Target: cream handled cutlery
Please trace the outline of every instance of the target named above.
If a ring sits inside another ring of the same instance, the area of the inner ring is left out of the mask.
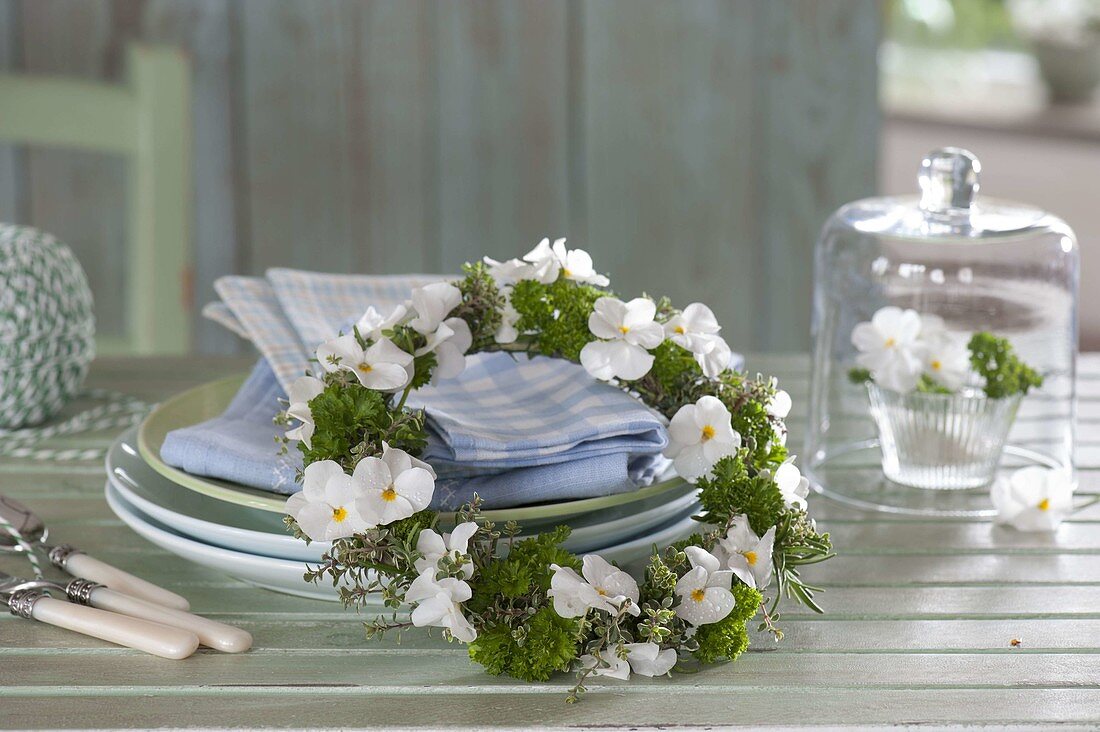
[[[44,550],[53,565],[71,575],[109,586],[118,592],[137,597],[162,606],[185,611],[189,609],[189,602],[181,596],[92,557],[70,545],[49,546],[44,542],[49,533],[44,523],[38,516],[14,499],[0,495],[0,516],[17,529],[26,541],[33,546]],[[0,531],[0,552],[23,552],[21,545],[6,532]]]
[[[45,580],[24,580],[0,574],[0,604],[6,605],[13,615],[59,627],[168,659],[181,659],[193,655],[199,644],[199,637],[191,631],[131,616],[123,615],[54,598],[47,591],[59,589],[56,584]]]

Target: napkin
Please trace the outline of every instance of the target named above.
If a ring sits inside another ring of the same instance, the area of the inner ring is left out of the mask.
[[[455,509],[478,492],[488,509],[593,496],[632,490],[651,481],[668,466],[660,452],[668,442],[663,418],[613,386],[593,380],[580,366],[559,360],[502,354],[478,354],[468,358],[468,369],[460,376],[414,392],[408,403],[427,412],[428,445],[424,455],[438,472],[435,508]],[[366,275],[332,275],[275,268],[263,278],[231,276],[219,279],[215,287],[223,302],[209,304],[203,313],[252,341],[263,357],[225,413],[211,421],[169,433],[161,452],[166,461],[186,471],[285,494],[299,490],[293,476],[301,461],[296,449],[277,457],[274,439],[281,431],[272,423],[288,385],[308,368],[312,351],[319,343],[336,335],[371,305],[383,312],[404,301],[414,287],[442,279],[439,275],[370,276]]]

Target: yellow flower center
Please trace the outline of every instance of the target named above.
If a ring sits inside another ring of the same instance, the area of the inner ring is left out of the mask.
[[[345,507],[340,506],[334,508],[332,513],[333,521],[340,523],[344,521],[347,517],[348,512]]]
[[[601,596],[606,597],[608,593],[601,587],[596,587],[596,589],[597,593]]]
[[[1050,503],[1049,499],[1045,498],[1038,504],[1037,508],[1041,511],[1048,511],[1050,507]]]
[[[758,559],[757,555],[755,551],[748,551],[742,553],[747,563],[750,567],[755,565]]]
[[[707,441],[711,439],[715,436],[716,432],[714,427],[710,425],[706,425],[702,428],[701,435],[701,441]]]
[[[697,588],[691,592],[691,599],[696,602],[702,602],[705,598],[705,592],[702,588]]]
[[[886,339],[884,344],[886,348],[893,348],[897,343],[896,339],[892,337]]]
[[[674,328],[674,331],[678,334],[683,334],[686,332],[684,327],[681,325],[679,325]]]
[[[937,360],[933,360],[930,365],[933,370],[937,371],[941,370],[942,366],[941,361]]]
[[[624,335],[628,333],[630,329],[628,326],[623,325],[619,327],[620,332]]]
[[[359,370],[364,373],[369,373],[373,370],[371,365],[365,362],[363,362],[358,365]]]
[[[562,271],[563,276],[567,278],[571,278],[573,274],[568,268],[563,268]]]
[[[381,496],[384,501],[390,502],[394,501],[397,497],[397,493],[394,487],[391,485],[381,492]]]

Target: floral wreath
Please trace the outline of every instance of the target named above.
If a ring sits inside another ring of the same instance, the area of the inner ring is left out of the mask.
[[[530,681],[547,680],[554,672],[574,670],[579,678],[568,699],[576,700],[589,676],[664,675],[689,663],[736,659],[748,645],[747,624],[759,614],[761,628],[781,639],[776,608],[781,596],[792,597],[818,613],[814,588],[800,580],[799,567],[833,557],[828,534],[819,533],[806,511],[807,481],[788,457],[784,422],[792,401],[774,380],[730,370],[731,351],[711,310],[699,302],[677,311],[666,298],[617,299],[584,250],[568,250],[561,240],[544,240],[522,259],[466,264],[462,280],[429,284],[412,291],[410,301],[384,316],[371,307],[351,331],[317,348],[318,371],[291,384],[288,409],[279,419],[303,455],[302,491],[287,500],[287,524],[301,539],[333,542],[319,565],[305,573],[307,581],[332,580],[346,606],[361,607],[369,594],[379,592],[393,616],[366,623],[368,638],[414,626],[442,627],[446,639],[467,643],[470,657],[491,672]],[[411,390],[463,372],[466,354],[493,351],[546,355],[579,363],[595,378],[619,386],[669,420],[668,456],[681,478],[699,487],[698,533],[652,553],[639,579],[592,553],[579,558],[563,548],[568,526],[522,539],[514,522],[498,526],[481,518],[477,496],[457,514],[458,523],[449,534],[436,531],[440,515],[429,509],[436,476],[431,466],[417,458],[426,444],[424,413],[404,406]],[[395,611],[411,605],[411,619],[402,622]],[[769,601],[763,596],[774,577],[776,590]]]

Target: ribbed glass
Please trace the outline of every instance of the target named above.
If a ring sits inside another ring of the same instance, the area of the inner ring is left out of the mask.
[[[878,429],[884,475],[894,482],[911,487],[946,490],[973,488],[988,484],[993,478],[1022,398],[1018,395],[999,399],[990,399],[978,391],[966,389],[957,394],[901,393],[880,388],[872,383],[867,383],[871,415]]]

